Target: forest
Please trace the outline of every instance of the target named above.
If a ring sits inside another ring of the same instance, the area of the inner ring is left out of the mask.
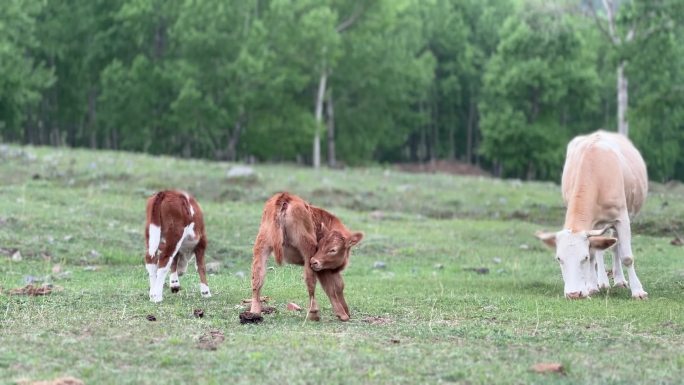
[[[475,165],[498,177],[558,181],[569,138],[601,128],[627,134],[644,155],[652,181],[684,180],[684,0],[106,0],[5,0],[0,8],[0,142],[120,150],[194,158],[255,162],[287,162],[330,167],[449,160]]]

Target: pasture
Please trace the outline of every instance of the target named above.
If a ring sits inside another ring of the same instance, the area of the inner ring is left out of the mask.
[[[556,184],[445,175],[410,174],[383,167],[316,171],[294,166],[255,165],[256,176],[227,179],[232,164],[113,152],[22,147],[2,147],[0,151],[0,382],[11,384],[21,380],[46,380],[70,374],[90,384],[250,384],[254,383],[397,384],[440,383],[473,384],[677,384],[684,378],[684,248],[669,244],[677,231],[684,235],[684,187],[652,184],[646,207],[633,225],[636,268],[650,299],[633,301],[628,289],[609,289],[587,300],[571,301],[563,298],[563,283],[552,253],[532,236],[537,229],[558,230],[564,218],[559,188]],[[266,197],[286,189],[338,215],[349,228],[366,233],[344,275],[352,320],[344,324],[336,319],[322,290],[317,288],[322,322],[305,321],[305,313],[285,309],[290,301],[305,308],[307,295],[298,266],[275,266],[271,257],[263,291],[276,311],[256,326],[238,323],[242,300],[250,297],[251,251]],[[207,260],[221,266],[208,278],[213,298],[201,299],[194,266],[181,278],[182,292],[173,296],[166,287],[162,304],[148,301],[148,280],[142,259],[145,197],[161,188],[183,188],[194,194],[203,207],[209,240]],[[23,286],[33,278],[49,281],[63,289],[44,296],[7,295],[11,289]],[[535,373],[530,366],[542,362],[561,362],[565,373]],[[200,349],[200,339],[212,331],[224,334],[210,349]],[[194,309],[203,309],[204,318],[192,316]]]

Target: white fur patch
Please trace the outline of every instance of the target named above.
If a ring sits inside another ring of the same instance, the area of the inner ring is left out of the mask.
[[[155,264],[146,264],[145,266],[149,276],[150,288],[151,289],[154,287],[156,280],[157,265]]]
[[[190,216],[193,217],[194,217],[195,212],[191,202],[190,199],[189,195],[187,192],[183,192],[183,194],[187,201],[190,209]]]
[[[149,228],[148,256],[154,257],[159,247],[160,242],[161,238],[161,230],[160,226],[150,223]]]

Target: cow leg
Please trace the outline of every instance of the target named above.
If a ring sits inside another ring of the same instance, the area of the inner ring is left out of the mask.
[[[316,276],[308,261],[309,261],[310,257],[305,257],[304,270],[304,278],[307,289],[309,296],[309,307],[308,314],[307,318],[312,321],[320,321],[319,308],[315,298]]]
[[[181,289],[179,280],[179,276],[177,272],[179,259],[183,256],[179,255],[173,259],[171,265],[170,271],[169,284],[170,289],[172,293],[178,293]]]
[[[145,260],[145,266],[148,273],[149,279],[149,285],[150,293],[151,295],[151,291],[155,284],[156,280],[157,269],[157,265],[153,257],[146,253]]]
[[[170,269],[174,259],[180,248],[186,229],[178,228],[173,228],[166,232],[166,243],[165,243],[161,254],[157,263],[157,267],[155,283],[150,290],[150,301],[155,302],[161,302],[163,298],[163,288],[166,276]]]
[[[346,321],[350,319],[349,310],[343,295],[344,286],[344,282],[340,273],[341,272],[331,272],[327,270],[323,270],[316,273],[318,279],[331,302],[334,312],[341,321]]]
[[[195,259],[198,273],[200,281],[200,293],[202,297],[207,298],[211,297],[211,293],[207,281],[206,275],[205,252],[207,243],[204,237],[199,242],[195,248]]]
[[[604,250],[593,250],[596,262],[596,267],[598,286],[599,290],[609,288],[609,282],[605,267],[604,256]]]
[[[262,311],[260,297],[260,291],[264,282],[266,271],[266,265],[268,257],[271,254],[272,248],[266,241],[267,236],[260,232],[257,237],[253,251],[252,276],[252,297],[250,313],[260,315]]]
[[[631,289],[632,297],[636,299],[643,299],[647,298],[647,292],[645,292],[639,279],[637,276],[634,265],[634,258],[631,247],[631,235],[630,222],[627,215],[623,215],[621,219],[617,222],[616,227],[618,239],[618,243],[615,250],[614,267],[617,265],[624,264],[627,270],[629,281],[629,286]],[[622,280],[624,283],[624,276],[622,276]],[[615,278],[616,282],[617,287],[617,278]]]
[[[597,269],[597,265],[596,254],[592,251],[590,251],[590,275],[587,280],[587,294],[591,295],[599,292],[598,276]]]

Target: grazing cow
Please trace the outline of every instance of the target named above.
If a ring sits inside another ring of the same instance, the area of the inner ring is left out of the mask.
[[[261,312],[260,291],[264,282],[267,258],[273,251],[277,263],[282,264],[283,260],[288,263],[302,265],[304,269],[304,278],[309,294],[309,302],[308,320],[320,320],[319,309],[314,296],[316,280],[318,280],[329,298],[335,313],[340,320],[348,321],[350,313],[343,294],[344,284],[341,274],[348,262],[351,247],[359,243],[364,235],[359,232],[350,232],[339,219],[327,211],[310,205],[299,197],[288,193],[278,193],[270,198],[265,205],[260,227],[253,250],[251,315],[259,317]]]
[[[602,253],[617,242],[613,260],[614,287],[631,287],[632,298],[643,299],[647,297],[635,271],[631,242],[630,218],[637,214],[645,202],[648,186],[646,166],[639,152],[626,137],[620,134],[598,131],[591,134],[574,138],[568,145],[562,180],[562,194],[567,207],[564,229],[556,233],[537,233],[538,238],[555,249],[565,284],[564,291],[567,298],[582,298],[609,286]],[[618,238],[604,236],[609,229],[615,230]],[[625,280],[621,264],[626,266],[629,279],[629,285]]]
[[[207,243],[202,211],[197,201],[187,193],[180,191],[172,191],[168,190],[156,193],[148,199],[146,210],[147,216],[145,230],[145,238],[147,249],[145,257],[146,268],[149,274],[150,288],[149,296],[151,302],[161,302],[163,298],[163,288],[167,273],[171,271],[169,284],[171,291],[175,293],[180,290],[179,276],[185,273],[190,258],[195,254],[197,270],[200,278],[200,292],[203,297],[210,297],[211,293],[207,284],[204,254]]]

